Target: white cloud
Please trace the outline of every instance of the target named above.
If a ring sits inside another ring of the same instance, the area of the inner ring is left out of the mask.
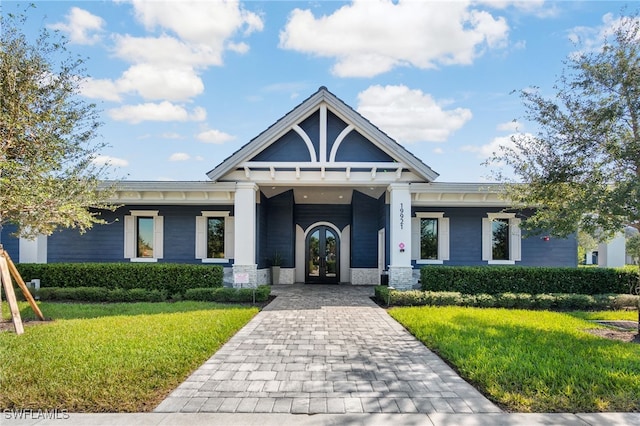
[[[516,144],[514,142],[514,137],[520,144],[526,144],[528,140],[529,140],[535,137],[529,133],[514,133],[504,136],[496,137],[487,144],[479,146],[473,145],[467,145],[460,148],[461,151],[476,153],[479,159],[489,159],[495,154],[499,154],[505,149],[510,149],[517,150]]]
[[[515,120],[514,120],[507,122],[498,124],[496,128],[499,131],[504,131],[513,133],[514,132],[518,130],[522,130],[523,126],[522,124]]]
[[[231,141],[235,139],[235,137],[226,133],[214,129],[210,130],[204,131],[196,135],[197,139],[203,142],[217,144],[222,144]]]
[[[209,67],[222,65],[224,51],[231,51],[242,54],[250,50],[246,42],[233,40],[237,37],[243,37],[265,28],[260,15],[244,10],[238,1],[162,1],[130,0],[136,18],[148,31],[157,35],[138,37],[127,34],[115,34],[112,38],[114,42],[113,55],[132,64],[120,78],[111,81],[111,93],[105,90],[108,81],[101,82],[99,87],[88,86],[87,96],[118,102],[122,94],[137,94],[146,100],[186,101],[203,93],[204,87],[200,74]]]
[[[167,101],[159,103],[147,103],[136,105],[126,105],[121,107],[108,110],[109,117],[117,121],[124,121],[135,124],[145,121],[204,121],[206,118],[206,112],[203,108],[197,107],[190,111],[182,106],[173,104]]]
[[[92,163],[98,165],[103,165],[119,167],[126,167],[130,164],[127,160],[119,158],[106,155],[100,155],[92,160]]]
[[[175,132],[168,132],[160,135],[161,138],[166,139],[181,139],[185,138],[180,134]]]
[[[438,148],[433,149],[433,153],[439,155],[444,154],[444,150],[442,148],[438,147]]]
[[[419,90],[412,90],[403,85],[397,86],[381,86],[377,85],[370,87],[358,95],[358,104],[357,111],[393,138],[402,143],[409,143],[422,141],[437,142],[445,141],[451,133],[460,128],[472,117],[471,111],[463,108],[444,110],[442,106],[429,95]]]
[[[422,69],[434,68],[440,65],[470,64],[486,50],[506,47],[509,27],[504,18],[492,16],[489,12],[473,8],[470,1],[438,2],[401,1],[396,4],[383,0],[355,0],[350,4],[342,7],[330,15],[316,18],[310,10],[295,9],[290,15],[284,30],[280,34],[280,47],[323,57],[335,58],[336,62],[332,70],[334,74],[343,77],[371,77],[390,70],[395,67],[409,65]]]
[[[119,93],[117,84],[111,80],[107,79],[99,79],[87,78],[80,82],[80,90],[82,95],[94,99],[100,99],[109,101],[118,102],[122,99]]]
[[[67,34],[71,43],[86,45],[91,45],[96,43],[101,40],[101,35],[105,22],[101,17],[94,15],[87,11],[76,7],[72,7],[66,17],[67,23],[60,22],[50,25],[49,28],[61,31]]]
[[[145,99],[152,100],[166,99],[172,101],[182,101],[187,100],[200,94],[204,91],[204,84],[192,68],[165,68],[147,64],[139,64],[129,68],[116,83],[121,92],[136,92]]]
[[[186,153],[185,153],[177,152],[179,153],[174,153],[169,157],[169,161],[175,162],[180,161],[186,161],[190,159],[191,159],[190,155]]]
[[[609,38],[614,35],[615,31],[623,24],[623,18],[619,17],[614,17],[613,13],[608,13],[602,16],[602,25],[594,27],[587,27],[581,26],[572,28],[568,33],[568,37],[571,42],[580,46],[580,50],[573,52],[572,55],[577,56],[586,53],[598,51],[603,47],[605,41]],[[640,22],[640,18],[636,17],[635,20]]]

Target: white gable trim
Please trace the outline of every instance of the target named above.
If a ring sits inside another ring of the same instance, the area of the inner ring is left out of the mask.
[[[335,158],[339,147],[347,135],[356,128],[354,126],[350,124],[344,129],[343,130],[338,136],[332,147],[329,160],[331,163],[335,162]]]
[[[322,86],[316,93],[299,105],[269,128],[239,150],[207,174],[211,180],[217,181],[223,178],[230,180],[236,179],[236,170],[243,167],[243,163],[253,158],[271,144],[318,110],[320,114],[320,145],[318,162],[326,166],[327,162],[327,130],[326,126],[328,110],[356,129],[368,140],[399,163],[395,169],[401,164],[405,165],[420,181],[431,182],[437,178],[438,174],[412,154]],[[293,163],[289,166],[295,168],[299,163]],[[349,166],[356,167],[357,163],[353,163]],[[252,174],[246,170],[244,174]]]
[[[302,138],[306,145],[310,155],[310,160],[313,164],[318,161],[316,157],[315,150],[313,144],[308,135],[298,124],[293,126],[293,130]],[[247,167],[248,162],[246,162],[244,167]]]

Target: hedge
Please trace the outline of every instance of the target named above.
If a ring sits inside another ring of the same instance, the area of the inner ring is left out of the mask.
[[[69,288],[84,287],[100,287],[110,290],[120,289],[127,290],[135,288],[165,292],[170,296],[177,295],[183,295],[190,288],[213,288],[222,287],[223,281],[223,268],[219,265],[160,264],[116,263],[68,263],[28,264],[22,263],[16,265],[24,280],[40,279],[40,284],[42,288],[51,287]]]
[[[184,297],[187,300],[203,301],[226,302],[254,302],[254,289],[248,288],[239,289],[233,288],[194,288],[186,291]],[[271,287],[264,285],[262,286],[258,286],[255,290],[255,302],[262,302],[267,301],[270,295]]]
[[[620,294],[629,293],[632,284],[637,283],[639,278],[636,268],[559,268],[504,266],[458,267],[454,266],[431,266],[421,268],[420,273],[422,290],[431,291],[452,291],[467,294],[484,294],[517,293],[537,294],[560,293],[593,295],[598,294]]]
[[[162,302],[168,299],[167,293],[159,290],[149,290],[140,288],[128,289],[109,289],[102,287],[45,287],[38,290],[33,291],[34,295],[42,301],[56,301],[89,302],[99,303],[106,302]]]
[[[626,294],[617,295],[611,294],[592,295],[559,293],[553,294],[505,293],[495,294],[463,294],[459,292],[436,292],[415,290],[405,291],[389,290],[388,286],[376,286],[375,291],[376,301],[385,306],[445,306],[449,305],[488,308],[534,309],[549,310],[597,310],[620,309],[638,306],[640,297]]]

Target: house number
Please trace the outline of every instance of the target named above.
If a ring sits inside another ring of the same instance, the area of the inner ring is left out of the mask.
[[[400,203],[400,215],[399,213],[400,221],[400,228],[403,229],[404,221],[404,212],[403,203]]]

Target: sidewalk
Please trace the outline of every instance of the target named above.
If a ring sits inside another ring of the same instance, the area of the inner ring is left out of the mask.
[[[32,417],[20,420],[8,417],[10,413],[3,413],[0,421],[0,425],[21,426],[114,426],[175,426],[223,425],[262,426],[315,426],[334,425],[357,426],[402,426],[406,425],[435,426],[505,426],[516,425],[527,426],[546,425],[615,426],[640,425],[640,413],[534,414],[507,414],[503,413],[485,414],[331,414],[309,415],[279,414],[221,413],[151,413],[117,414],[83,414],[69,413],[66,418],[59,412],[57,420],[38,418],[38,413],[33,412]]]

